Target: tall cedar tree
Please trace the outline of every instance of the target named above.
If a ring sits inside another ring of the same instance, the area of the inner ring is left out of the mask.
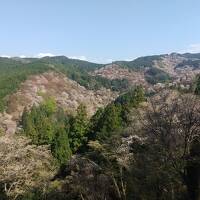
[[[66,161],[70,158],[72,153],[70,148],[68,136],[68,133],[67,133],[65,128],[61,126],[58,126],[55,131],[55,136],[52,143],[51,148],[52,153],[55,158],[57,158],[58,161],[61,165],[66,163]]]
[[[87,116],[86,106],[82,104],[80,104],[77,109],[77,113],[75,117],[71,117],[70,122],[71,126],[70,127],[69,138],[70,142],[70,146],[72,150],[72,152],[76,152],[80,147],[87,139],[86,135],[88,127],[89,122]]]
[[[200,74],[197,78],[196,86],[195,91],[195,93],[196,95],[200,95]]]

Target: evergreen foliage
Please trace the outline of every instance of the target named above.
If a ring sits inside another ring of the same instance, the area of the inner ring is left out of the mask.
[[[196,95],[200,95],[200,74],[197,78],[196,84],[195,93]]]
[[[0,58],[0,112],[5,111],[7,104],[7,100],[6,96],[14,92],[19,88],[20,84],[26,80],[30,75],[40,74],[47,71],[52,70],[60,73],[61,72],[71,79],[77,82],[88,89],[96,90],[102,87],[109,88],[116,91],[122,91],[127,89],[129,85],[128,81],[125,79],[121,80],[119,79],[109,80],[105,78],[97,76],[93,76],[89,74],[89,72],[103,66],[103,65],[77,60],[67,58],[63,56],[59,56],[57,57],[47,57],[39,59],[16,59]]]
[[[145,74],[145,78],[147,81],[148,82],[152,84],[161,83],[163,83],[170,80],[170,76],[165,72],[157,68],[153,67],[151,67],[151,68],[147,70]]]
[[[194,69],[199,69],[200,67],[200,60],[195,60],[197,59],[193,60],[185,60],[176,66],[176,68],[184,68],[188,66],[192,67]]]
[[[77,152],[82,145],[87,141],[87,135],[89,121],[87,117],[86,107],[82,104],[79,105],[76,116],[66,115],[62,109],[56,106],[55,100],[48,98],[42,103],[38,106],[33,106],[30,111],[24,110],[22,117],[21,126],[22,124],[24,134],[31,138],[33,143],[37,145],[50,145],[52,153],[59,163],[63,164],[70,158],[71,154]]]
[[[39,74],[44,72],[50,69],[48,65],[44,64],[28,63],[26,64],[15,61],[8,59],[4,59],[0,58],[0,112],[1,112],[6,108],[7,102],[5,97],[10,94],[16,91],[19,87],[22,82],[26,80],[29,75]]]
[[[97,137],[98,139],[103,140],[106,138],[110,137],[112,134],[117,132],[128,124],[129,120],[128,119],[128,115],[132,108],[136,108],[139,104],[145,100],[144,95],[143,89],[140,87],[136,87],[136,88],[118,97],[115,101],[110,104],[103,110],[101,109],[98,111],[96,113],[91,119],[91,121],[89,133],[89,138],[93,138],[93,139]]]
[[[65,120],[66,116],[63,115],[63,111],[62,111],[56,107],[56,104],[54,100],[50,98],[51,99],[46,99],[39,107],[33,106],[30,112],[29,112],[25,109],[23,113],[22,120],[21,124],[22,124],[24,134],[31,138],[33,143],[39,145],[50,145],[52,153],[58,161],[61,164],[65,163],[69,158],[71,155],[71,150],[69,146],[68,131],[67,127],[65,127]]]
[[[156,60],[160,60],[162,55],[156,55],[152,56],[148,56],[136,58],[135,60],[131,61],[118,61],[114,63],[121,65],[119,66],[122,66],[127,67],[134,70],[140,70],[146,68],[150,68],[154,65],[154,61]]]
[[[55,134],[51,147],[51,150],[54,157],[58,160],[60,164],[65,164],[67,160],[69,160],[71,156],[71,152],[72,153],[70,148],[68,136],[68,133],[67,133],[65,128],[61,126],[58,126],[58,128],[57,126],[54,134]]]
[[[76,152],[80,147],[87,139],[87,137],[86,135],[88,127],[89,121],[87,118],[87,113],[85,105],[82,104],[81,103],[77,109],[77,113],[75,117],[71,117],[70,122],[70,126],[71,124],[69,131],[70,146],[72,150],[72,152]]]

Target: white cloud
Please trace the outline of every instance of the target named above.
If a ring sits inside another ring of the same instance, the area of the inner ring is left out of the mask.
[[[88,61],[101,64],[108,64],[113,62],[116,61],[111,58],[95,58]]]
[[[51,53],[40,53],[35,56],[33,56],[39,58],[46,57],[52,57],[57,56]]]
[[[91,62],[104,64],[111,63],[115,60],[114,59],[106,58],[98,58],[90,59],[83,55],[77,56],[72,56],[64,55],[67,57],[71,59],[76,59],[80,60],[87,61]],[[57,55],[49,52],[45,53],[41,53],[43,52],[33,55],[17,55],[13,56],[5,55],[4,54],[0,55],[0,57],[13,58],[11,57],[27,58],[32,58],[30,57],[36,58],[51,57],[58,56],[58,53]],[[128,61],[133,59],[126,59]]]
[[[11,58],[11,56],[7,55],[0,55],[0,57],[9,58]]]
[[[38,53],[38,54],[33,56],[32,54],[32,56],[30,55],[31,56],[25,55],[17,55],[13,56],[7,55],[0,55],[0,57],[12,58],[13,57],[25,58],[30,57],[38,58],[47,57],[47,56],[50,57],[57,56],[51,53]]]
[[[26,58],[28,56],[22,55],[20,55],[19,58]]]
[[[109,58],[104,60],[100,61],[103,63],[112,63],[113,61],[114,60]]]
[[[132,58],[123,59],[126,61],[129,62],[135,60]]]
[[[200,43],[195,43],[197,44],[193,44],[189,45],[187,49],[180,52],[196,53],[200,53]]]
[[[51,53],[47,52],[48,53],[39,53],[36,55],[32,56],[28,56],[24,55],[16,56],[15,57],[23,58],[30,57],[38,58],[49,57],[53,57],[57,55]],[[82,60],[87,61],[88,59],[87,60],[86,56],[67,56],[68,58]],[[4,55],[0,55],[0,57],[3,57],[10,58],[14,56]]]
[[[68,56],[68,58],[81,60],[86,61],[87,61],[87,58],[84,56]]]

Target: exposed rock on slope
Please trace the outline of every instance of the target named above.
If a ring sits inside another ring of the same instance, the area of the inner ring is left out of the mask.
[[[32,76],[22,84],[20,89],[15,93],[9,97],[7,113],[0,114],[0,127],[8,133],[14,133],[16,129],[18,122],[22,114],[25,107],[30,107],[43,101],[43,96],[49,96],[55,98],[55,99],[59,106],[63,107],[66,111],[70,112],[74,112],[80,103],[86,104],[87,109],[89,117],[100,107],[102,107],[106,105],[116,98],[117,94],[108,89],[103,89],[95,91],[91,90],[88,90],[76,82],[69,79],[61,73],[50,72],[46,72],[46,73],[39,75]]]

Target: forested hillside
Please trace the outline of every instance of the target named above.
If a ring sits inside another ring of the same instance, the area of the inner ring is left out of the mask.
[[[198,55],[185,54],[181,55],[174,54],[139,58],[131,62],[129,67],[119,62],[106,66],[62,57],[47,57],[39,59],[0,58],[0,101],[1,105],[0,120],[0,199],[7,200],[55,200],[145,200],[199,200],[200,196],[200,98],[200,78],[196,67],[190,79],[184,79],[185,73],[178,75],[192,87],[187,88],[174,84],[176,77],[166,71],[166,66],[173,63],[173,69],[177,72],[175,68],[185,59],[198,59]]]
[[[45,57],[40,59],[34,58],[0,58],[0,100],[0,111],[4,110],[6,106],[6,96],[16,91],[19,86],[28,76],[45,72],[49,70],[53,70],[64,73],[71,79],[77,82],[81,85],[89,89],[97,90],[102,87],[109,88],[115,91],[126,91],[130,86],[130,78],[125,76],[123,78],[115,76],[117,77],[111,80],[103,76],[91,75],[91,72],[100,69],[106,65],[97,64],[85,61],[70,59],[64,56],[58,56],[56,57]],[[194,78],[195,70],[198,74],[199,66],[199,54],[174,54],[166,55],[160,55],[152,56],[140,57],[132,61],[118,61],[114,63],[123,68],[127,68],[133,71],[139,71],[145,74],[145,80],[151,84],[162,83],[168,81],[172,78],[178,79],[182,77],[178,71],[175,77],[170,75],[166,69],[174,65],[174,70],[183,69],[183,73],[185,68],[186,67],[192,70],[186,71],[189,75]]]
[[[38,74],[42,73],[50,69],[48,65],[45,64],[39,65],[36,63],[32,63],[24,64],[20,62],[9,59],[3,58],[1,58],[0,61],[0,111],[3,111],[6,105],[6,99],[5,97],[10,94],[17,90],[22,82],[26,80],[29,75]]]
[[[115,62],[115,63],[120,65],[126,67],[137,70],[140,70],[144,68],[148,68],[153,66],[154,65],[154,61],[156,60],[160,60],[164,55],[157,55],[153,56],[149,56],[136,58],[135,60],[131,61],[119,61]]]
[[[0,58],[0,111],[2,111],[6,108],[7,102],[5,97],[10,94],[11,94],[17,90],[22,82],[24,82],[30,75],[39,74],[46,72],[50,70],[52,71],[61,72],[71,79],[76,81],[81,85],[87,87],[85,88],[96,90],[102,87],[109,88],[116,91],[126,90],[128,88],[128,84],[126,80],[120,80],[116,79],[111,81],[107,79],[99,77],[94,77],[88,74],[89,71],[94,70],[102,66],[103,65],[95,64],[84,61],[69,59],[65,57],[55,57],[53,58],[47,57],[40,59],[18,59]]]
[[[0,42],[0,200],[200,200],[200,0],[73,0],[0,0],[0,19],[1,23]]]
[[[58,171],[48,183],[45,187],[42,182],[19,194],[17,187],[23,191],[27,183],[17,185],[10,188],[10,193],[6,193],[4,198],[7,199],[6,194],[13,195],[18,194],[18,199],[81,199],[82,197],[88,199],[123,199],[145,199],[149,200],[156,199],[158,195],[164,199],[197,199],[198,195],[199,165],[199,131],[200,125],[199,106],[199,97],[191,94],[184,94],[180,95],[177,91],[163,91],[162,94],[157,94],[150,99],[146,98],[143,89],[138,87],[122,95],[103,109],[99,109],[93,117],[89,119],[84,104],[78,107],[75,115],[70,115],[64,112],[64,110],[58,107],[53,99],[46,99],[39,107],[34,107],[29,111],[25,110],[23,114],[21,122],[22,130],[19,134],[27,137],[31,139],[31,144],[40,147],[48,145],[52,155],[55,159],[55,167]],[[104,186],[109,184],[109,188]],[[185,141],[185,137],[190,137],[186,140]]]

